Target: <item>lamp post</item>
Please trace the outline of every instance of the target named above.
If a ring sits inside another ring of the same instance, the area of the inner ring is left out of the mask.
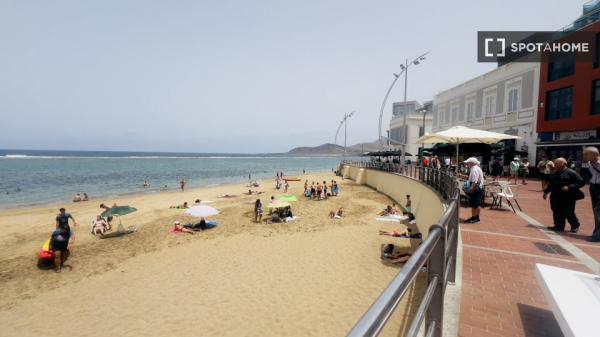
[[[353,111],[349,113],[345,113],[344,116],[343,120],[341,122],[340,127],[342,123],[344,126],[344,159],[345,159],[347,152],[347,119],[353,116],[355,112],[356,111]]]
[[[402,148],[401,161],[401,165],[405,165],[405,156],[407,140],[408,140],[407,135],[407,124],[406,126],[407,114],[406,106],[407,100],[407,87],[408,83],[407,80],[408,68],[413,65],[419,65],[421,61],[425,60],[425,56],[430,52],[426,52],[413,60],[413,61],[409,63],[407,58],[404,67],[401,66],[401,68],[404,72],[405,77],[404,98],[404,104],[405,110],[403,116],[403,137]]]
[[[421,112],[422,112],[423,116],[422,121],[422,125],[423,135],[420,134],[419,136],[423,136],[425,134],[426,126],[426,118],[427,110],[426,108],[422,108],[418,111]],[[422,143],[421,146],[421,156],[424,150],[424,143]]]
[[[339,132],[340,131],[343,124],[344,124],[344,120],[342,120],[339,125],[336,132],[334,140],[334,144],[337,145],[337,140]]]
[[[405,76],[405,95],[404,100],[406,104],[406,87],[407,81],[406,72],[409,66],[415,64],[413,65],[418,65],[421,61],[425,60],[425,56],[430,52],[426,52],[418,57],[409,64],[407,59],[406,64],[399,65],[401,70],[399,73],[393,73],[394,78],[391,84],[384,97],[380,110],[379,122],[378,133],[380,148],[383,149],[382,132],[382,127],[383,115],[386,103],[390,93],[398,79],[404,72]],[[406,119],[404,119],[404,126],[406,123]],[[403,151],[404,153],[405,146],[403,146]],[[404,142],[406,142],[406,138]],[[404,161],[404,154],[403,159]]]

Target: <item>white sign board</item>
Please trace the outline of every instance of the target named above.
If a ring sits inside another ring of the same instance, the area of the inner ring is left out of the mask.
[[[541,264],[535,264],[535,273],[546,298],[550,305],[557,321],[565,337],[596,337],[600,336],[600,331],[598,327],[598,321],[600,318],[600,276]]]

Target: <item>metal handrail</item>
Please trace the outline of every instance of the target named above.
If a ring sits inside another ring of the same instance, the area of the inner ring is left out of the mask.
[[[428,283],[426,292],[410,325],[405,336],[412,337],[416,336],[421,326],[425,320],[426,331],[425,335],[431,337],[441,337],[443,325],[443,307],[446,285],[455,280],[456,260],[458,233],[458,217],[459,195],[458,184],[452,172],[426,167],[378,162],[342,162],[342,165],[347,165],[384,171],[405,176],[428,185],[437,191],[447,205],[446,209],[437,223],[430,227],[428,236],[417,249],[399,272],[353,328],[347,336],[354,337],[378,336],[399,304],[408,289],[413,283],[418,273],[427,261],[428,277]]]

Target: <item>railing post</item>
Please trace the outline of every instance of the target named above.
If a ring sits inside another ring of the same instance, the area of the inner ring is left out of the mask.
[[[428,282],[435,279],[438,283],[427,311],[425,325],[426,329],[435,321],[435,329],[432,337],[442,337],[443,319],[444,293],[445,292],[444,281],[446,258],[445,254],[446,248],[446,239],[447,237],[445,228],[438,224],[436,224],[430,227],[429,233],[435,230],[441,230],[442,236],[435,246],[429,258],[428,265]]]
[[[459,233],[459,204],[458,195],[457,197],[453,191],[451,205],[454,209],[452,215],[449,220],[447,231],[447,233],[453,232],[452,241],[448,243],[450,246],[448,249],[449,255],[452,259],[449,266],[448,276],[446,282],[454,283],[455,281],[456,268],[457,252],[457,245]]]

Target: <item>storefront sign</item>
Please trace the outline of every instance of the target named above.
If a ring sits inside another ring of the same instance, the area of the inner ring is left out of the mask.
[[[564,141],[573,140],[581,140],[596,139],[597,135],[597,130],[593,129],[595,130],[583,130],[579,131],[561,132],[557,132],[553,135],[555,135],[554,139],[555,141],[560,140]]]

